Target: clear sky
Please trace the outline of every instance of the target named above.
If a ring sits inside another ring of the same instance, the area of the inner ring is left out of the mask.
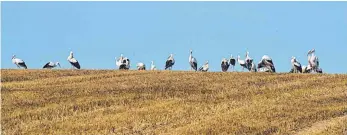
[[[64,68],[70,68],[67,58],[71,49],[83,69],[115,69],[115,63],[114,59],[122,53],[131,59],[131,69],[135,68],[137,62],[143,62],[149,66],[152,59],[160,70],[164,68],[166,58],[173,52],[176,62],[172,70],[189,70],[188,58],[190,49],[193,49],[193,56],[197,58],[199,67],[208,59],[211,71],[221,71],[220,62],[223,57],[229,58],[231,53],[235,56],[240,55],[243,60],[246,50],[250,51],[250,55],[257,63],[265,53],[272,58],[278,72],[287,72],[291,69],[290,58],[295,55],[302,65],[307,65],[307,58],[306,54],[310,49],[315,48],[322,70],[329,73],[347,73],[347,63],[345,59],[347,55],[347,2],[1,2],[1,68],[17,68],[11,61],[11,56],[15,54],[27,63],[28,68],[41,68],[49,61],[59,61]],[[241,70],[240,66],[236,66],[237,70]]]

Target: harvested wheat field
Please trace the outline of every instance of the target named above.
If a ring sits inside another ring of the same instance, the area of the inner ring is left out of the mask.
[[[347,75],[319,74],[291,74],[211,72],[204,73],[200,72],[166,71],[127,71],[105,70],[1,70],[1,89],[2,105],[1,126],[3,134],[347,134]]]

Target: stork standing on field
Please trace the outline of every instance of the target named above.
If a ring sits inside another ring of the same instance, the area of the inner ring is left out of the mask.
[[[71,50],[70,54],[67,59],[70,63],[72,66],[72,70],[74,66],[76,68],[79,69],[80,69],[80,65],[78,61],[74,58],[73,53]]]
[[[272,59],[268,56],[266,55],[264,55],[261,60],[258,64],[258,71],[261,67],[263,69],[260,71],[269,72],[276,72]]]
[[[196,57],[195,59],[192,55],[192,50],[190,50],[189,63],[191,67],[191,70],[195,69],[193,70],[197,71],[197,62]]]
[[[53,63],[55,62],[50,62],[46,63],[43,67],[43,69],[50,69],[54,68],[58,66],[61,67],[59,62]]]
[[[253,57],[252,59],[249,55],[249,53],[247,50],[246,54],[245,59],[246,66],[249,71],[251,70],[251,68],[253,61]]]
[[[25,63],[22,59],[16,58],[16,55],[13,55],[12,58],[12,63],[14,64],[19,68],[24,67],[22,68],[27,69],[27,67]]]
[[[140,63],[137,64],[137,69],[140,70],[146,70],[145,64],[140,62]]]
[[[165,68],[165,70],[170,69],[168,70],[172,70],[172,66],[174,65],[175,61],[173,57],[173,54],[170,54],[170,55],[166,61]]]
[[[234,56],[232,54],[229,60],[229,63],[233,72],[235,69],[234,68],[236,63],[236,59],[232,57]]]
[[[154,65],[154,61],[151,61],[151,70],[156,70],[156,66]]]
[[[247,68],[246,63],[244,60],[241,60],[239,54],[238,57],[237,61],[240,65],[242,67],[242,71],[244,71],[244,68]]]
[[[122,53],[121,55],[117,60],[117,57],[115,57],[116,62],[116,66],[120,67],[122,64],[124,58]]]
[[[315,49],[313,49],[309,51],[307,55],[308,57],[308,62],[310,66],[311,66],[313,71],[317,72],[317,70],[319,67],[319,60],[317,56],[315,54]]]
[[[223,58],[221,62],[221,67],[223,72],[226,72],[228,70],[229,66],[228,60],[225,58]]]
[[[294,56],[293,55],[291,61],[293,72],[294,73],[302,73],[302,67],[300,63],[298,62]]]
[[[199,71],[206,72],[208,71],[209,67],[208,61],[205,61],[207,62],[203,65],[201,65],[203,66],[199,68]]]

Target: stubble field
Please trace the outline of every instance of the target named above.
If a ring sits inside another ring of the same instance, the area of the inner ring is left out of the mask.
[[[287,74],[222,72],[209,72],[159,71],[127,71],[105,70],[14,70],[2,69],[1,74],[1,124],[2,134],[347,134],[347,75],[319,74]]]

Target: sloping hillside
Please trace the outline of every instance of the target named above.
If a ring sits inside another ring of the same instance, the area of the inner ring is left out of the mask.
[[[2,103],[1,118],[2,134],[148,134],[347,134],[347,75],[309,74],[282,74],[260,73],[223,73],[219,72],[213,73],[166,71],[128,71],[94,70],[1,70],[1,77],[2,81],[1,90]]]

